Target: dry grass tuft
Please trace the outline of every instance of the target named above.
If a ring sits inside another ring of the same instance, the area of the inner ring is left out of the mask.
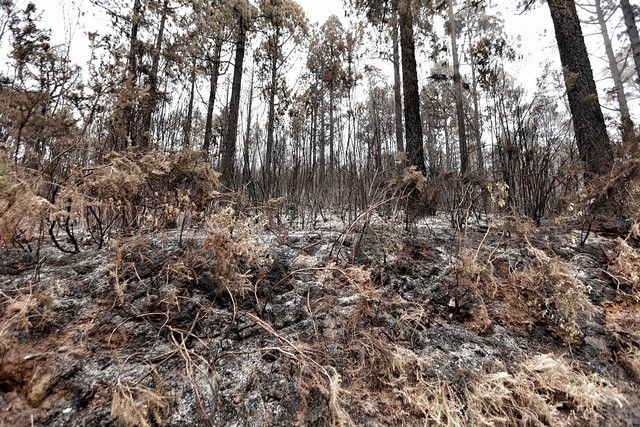
[[[23,294],[25,295],[20,295],[15,298],[5,297],[3,303],[6,304],[2,313],[4,321],[2,328],[0,331],[0,337],[2,337],[6,331],[15,327],[20,327],[26,330],[30,329],[32,325],[29,319],[29,315],[33,310],[37,309],[38,303],[32,294]]]
[[[158,386],[154,389],[141,385],[130,385],[123,383],[119,378],[113,391],[111,407],[111,416],[118,420],[121,424],[127,427],[142,427],[163,426],[169,411],[169,405],[167,396],[161,386]]]
[[[476,298],[481,306],[486,300],[488,308],[479,307],[475,312],[479,322],[488,316],[486,309],[495,318],[517,327],[524,326],[529,329],[537,322],[543,320],[547,323],[549,330],[569,345],[579,341],[581,334],[579,323],[580,316],[590,316],[597,310],[587,296],[588,290],[577,277],[577,273],[572,265],[548,254],[530,244],[526,237],[528,256],[518,256],[517,262],[495,258],[490,254],[486,260],[480,251],[462,250],[458,262],[457,274],[458,282],[468,294],[476,294],[479,290],[483,298]]]
[[[604,307],[605,327],[612,335],[617,342],[621,349],[617,354],[619,363],[634,377],[637,382],[640,382],[640,300],[634,297],[626,296],[628,297],[622,297],[617,301],[607,303]]]
[[[487,295],[495,295],[498,291],[500,284],[498,277],[497,279],[493,261],[486,262],[479,257],[479,252],[468,250],[462,250],[459,256],[457,274],[458,272],[458,280],[464,282],[464,284],[480,290]]]
[[[502,425],[565,425],[567,416],[578,417],[581,421],[590,425],[598,425],[598,421],[602,419],[602,411],[609,405],[617,405],[621,407],[626,401],[622,394],[595,374],[586,374],[572,367],[562,358],[550,355],[541,355],[528,359],[521,363],[514,374],[503,372],[485,375],[474,384],[469,392],[467,414],[470,424],[487,426]]]
[[[393,196],[404,200],[406,203],[404,207],[407,212],[407,219],[414,221],[428,215],[432,215],[436,212],[440,195],[440,189],[433,181],[426,177],[414,167],[410,167],[403,170],[394,177],[390,183],[390,188],[393,192]]]
[[[448,426],[464,426],[463,402],[452,388],[450,384],[442,380],[421,380],[414,386],[408,386],[396,391],[396,394],[402,399],[403,403],[415,412],[419,411],[427,425]]]
[[[632,247],[625,240],[618,238],[616,242],[615,248],[607,253],[609,260],[609,272],[620,282],[622,282],[636,290],[640,289],[640,251]]]
[[[175,154],[153,151],[142,155],[135,153],[112,153],[105,164],[95,167],[88,175],[76,178],[80,191],[92,200],[128,205],[145,204],[148,209],[162,208],[165,203],[176,207],[182,204],[182,198],[188,195],[189,201],[202,210],[218,196],[216,189],[219,184],[219,175],[195,152],[187,151]]]
[[[461,398],[447,381],[428,374],[433,367],[431,359],[426,356],[420,355],[409,349],[389,341],[374,331],[370,333],[361,331],[346,351],[355,359],[347,374],[350,379],[348,390],[352,395],[357,396],[357,401],[351,404],[361,405],[365,413],[374,414],[384,413],[391,424],[405,424],[411,420],[429,425],[450,426],[463,426],[463,403]]]
[[[552,417],[553,410],[542,397],[534,391],[534,384],[525,378],[519,378],[505,372],[484,375],[473,385],[468,397],[467,413],[470,421],[478,426],[513,425],[539,425],[548,424]]]
[[[605,325],[606,329],[622,344],[640,346],[640,302],[635,298],[627,297],[629,298],[622,298],[617,301],[608,303],[604,305]]]
[[[540,355],[526,360],[517,367],[514,373],[502,372],[482,375],[472,382],[465,395],[460,395],[450,383],[429,373],[436,370],[431,360],[372,333],[359,335],[352,351],[359,351],[359,362],[348,375],[351,380],[348,390],[372,414],[383,412],[391,417],[390,422],[401,424],[421,422],[427,425],[449,426],[542,425],[559,426],[568,424],[570,418],[582,424],[597,425],[607,407],[611,405],[622,406],[626,401],[622,394],[596,374],[587,374],[573,367],[561,357],[550,355]]]
[[[109,278],[114,287],[116,298],[115,304],[123,304],[126,291],[129,283],[128,276],[137,276],[136,263],[130,259],[133,254],[140,258],[144,257],[143,253],[147,243],[141,236],[137,236],[124,243],[117,241],[113,241],[113,257],[112,264],[110,269]]]
[[[236,295],[243,296],[255,289],[252,280],[265,271],[271,261],[267,254],[267,248],[259,243],[254,237],[257,233],[248,224],[236,223],[233,210],[228,208],[209,218],[207,236],[202,244],[188,250],[181,261],[170,268],[174,271],[189,277],[193,280],[199,280],[205,275],[212,279],[219,290],[228,292],[234,299]]]
[[[509,235],[521,238],[526,238],[534,233],[537,229],[535,222],[528,218],[524,217],[516,216],[513,215],[505,217],[503,227],[504,231]]]
[[[110,154],[103,164],[78,172],[72,177],[73,185],[63,188],[59,198],[73,201],[71,208],[73,212],[84,219],[84,224],[94,239],[101,247],[106,237],[116,232],[134,233],[140,231],[176,228],[183,225],[187,218],[201,220],[212,207],[219,194],[216,190],[219,184],[219,175],[197,152],[185,151],[177,154],[153,151],[143,154],[130,152]]]
[[[52,298],[48,295],[42,292],[36,292],[32,288],[28,292],[11,297],[0,290],[0,317],[3,321],[0,324],[0,339],[5,337],[9,333],[20,330],[29,331],[34,327],[52,320],[48,310],[53,304]],[[37,324],[33,324],[37,318]]]
[[[577,273],[571,265],[557,258],[549,256],[542,251],[529,244],[529,251],[533,254],[535,262],[517,274],[515,280],[527,287],[538,292],[539,297],[543,299],[544,309],[543,314],[545,319],[549,320],[551,324],[551,331],[568,344],[578,341],[581,335],[578,323],[578,316],[583,313],[588,314],[594,313],[596,309],[586,295],[587,289],[577,277]]]
[[[618,357],[620,362],[631,374],[634,377],[635,381],[640,383],[640,347],[631,347],[630,349],[622,352],[618,353]]]
[[[458,284],[467,295],[474,295],[479,292],[482,296],[475,298],[477,307],[471,313],[477,323],[488,324],[489,316],[516,327],[532,328],[537,321],[544,321],[550,331],[568,344],[578,342],[581,336],[579,321],[580,315],[591,315],[596,309],[587,296],[587,289],[577,277],[577,273],[571,265],[534,247],[527,241],[528,256],[522,255],[513,261],[494,258],[490,254],[487,260],[480,251],[462,251],[458,263],[457,272]],[[487,308],[481,307],[486,302]]]
[[[587,421],[594,422],[602,418],[601,411],[607,404],[616,404],[621,408],[625,399],[623,395],[597,375],[584,373],[573,368],[562,358],[549,355],[542,355],[531,358],[521,364],[520,369],[522,374],[533,381],[539,394],[543,396],[547,402],[553,403],[559,396],[565,402],[555,402],[568,406]]]
[[[47,218],[53,207],[47,200],[37,194],[34,186],[30,184],[31,180],[18,174],[18,172],[12,169],[7,158],[0,155],[0,243],[7,245],[27,245],[38,237]]]
[[[50,393],[54,382],[55,376],[52,372],[45,372],[45,368],[41,369],[40,366],[37,366],[30,380],[27,385],[27,397],[30,403],[35,406],[40,406]]]

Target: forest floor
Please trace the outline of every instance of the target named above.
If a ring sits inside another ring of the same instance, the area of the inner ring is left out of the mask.
[[[451,231],[444,219],[430,219],[408,233],[381,223],[343,233],[344,226],[320,224],[317,230],[280,230],[251,236],[255,246],[233,246],[233,242],[221,239],[212,251],[203,232],[169,232],[113,241],[103,249],[85,248],[78,255],[66,255],[45,244],[38,254],[5,248],[0,255],[0,426],[127,426],[448,425],[640,425],[640,250],[633,238],[627,241],[594,234],[581,247],[579,229],[548,223],[537,229],[500,222],[471,225],[462,236]],[[236,280],[245,280],[243,287],[233,287]]]

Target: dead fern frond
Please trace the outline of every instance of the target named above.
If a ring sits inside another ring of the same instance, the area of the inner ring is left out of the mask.
[[[483,375],[475,382],[469,392],[467,400],[468,404],[467,415],[469,422],[474,425],[492,426],[497,425],[545,425],[558,426],[565,425],[565,419],[560,412],[565,410],[568,415],[575,414],[581,421],[590,425],[597,425],[602,418],[602,412],[607,405],[623,406],[626,401],[623,395],[597,375],[584,373],[569,365],[563,358],[550,355],[539,355],[526,360],[519,365],[515,373],[502,372]]]
[[[128,385],[119,378],[113,390],[111,406],[111,416],[118,420],[121,424],[127,427],[143,427],[164,426],[169,409],[169,405],[167,397],[162,387],[158,386],[154,389],[139,384],[135,385]]]
[[[640,382],[640,348],[633,346],[629,349],[618,353],[618,357],[621,363],[633,376],[636,382]]]
[[[33,177],[21,176],[18,172],[11,169],[9,161],[6,157],[0,155],[0,243],[7,245],[27,245],[38,237],[42,230],[43,225],[48,218],[50,213],[55,208],[47,200],[37,194],[36,187],[37,179]]]
[[[609,260],[609,271],[619,280],[636,290],[640,289],[640,251],[630,246],[624,239],[618,238],[615,243],[615,247],[606,253]]]

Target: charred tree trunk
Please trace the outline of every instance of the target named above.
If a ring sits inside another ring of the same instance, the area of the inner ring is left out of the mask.
[[[334,113],[335,105],[335,96],[333,88],[330,89],[329,121],[330,125],[329,134],[329,172],[332,178],[335,165],[334,164],[335,160],[334,155],[335,155],[334,142],[335,135],[334,131],[335,121]]]
[[[478,92],[478,86],[476,76],[475,66],[471,65],[473,93],[474,113],[473,121],[474,119],[476,152],[478,165],[478,171],[481,177],[484,177],[485,173],[485,164],[482,140],[482,126],[480,116],[480,110]]]
[[[134,107],[133,103],[134,97],[135,87],[138,75],[138,63],[137,58],[139,41],[138,36],[142,12],[142,5],[141,0],[134,0],[130,39],[130,43],[124,80],[124,94],[120,98],[114,114],[112,134],[112,141],[113,149],[117,151],[122,151],[127,149],[130,143],[135,146],[135,128]]]
[[[630,113],[626,96],[624,90],[622,78],[611,42],[605,18],[601,4],[601,0],[595,0],[595,5],[597,17],[601,32],[609,64],[610,70],[614,84],[614,88],[621,115],[623,141],[628,141],[632,138],[634,131],[634,125]]]
[[[404,92],[404,103],[405,125],[407,156],[408,164],[415,167],[422,173],[426,175],[427,171],[424,159],[424,152],[422,128],[420,114],[420,97],[418,83],[417,65],[415,54],[414,32],[413,25],[413,13],[411,0],[399,0],[397,8],[400,28],[400,37],[402,57],[402,72]]]
[[[235,156],[240,103],[243,71],[243,66],[246,44],[246,34],[247,30],[244,17],[241,14],[238,19],[238,37],[236,43],[236,47],[234,69],[234,73],[231,97],[229,105],[228,119],[225,137],[223,143],[221,160],[222,180],[223,184],[228,188],[232,188],[234,184],[235,166]]]
[[[185,148],[189,148],[191,145],[191,139],[193,123],[194,97],[195,98],[196,71],[196,59],[194,58],[193,60],[191,73],[190,78],[190,93],[185,124],[184,129],[184,141],[183,143]]]
[[[457,30],[456,26],[452,0],[447,0],[448,6],[449,28],[451,40],[453,68],[453,76],[457,125],[459,142],[460,158],[460,173],[464,176],[468,172],[469,155],[466,131],[465,118],[463,102],[463,90],[458,53],[457,38]]]
[[[639,80],[640,78],[640,37],[635,19],[635,14],[629,0],[621,0],[620,5],[623,13],[628,35],[629,36],[633,55],[636,70]]]
[[[253,93],[254,83],[254,75],[252,71],[251,77],[251,81],[248,104],[247,117],[247,123],[246,132],[244,140],[243,157],[243,183],[248,189],[250,198],[255,199],[255,192],[254,185],[251,174],[250,159],[251,124],[252,120]]]
[[[396,149],[398,153],[404,151],[402,107],[402,97],[400,69],[400,60],[398,26],[397,12],[394,12],[392,22],[393,61],[394,69],[394,94],[395,116]]]
[[[210,78],[210,88],[207,109],[203,150],[205,153],[209,154],[210,150],[213,132],[213,115],[215,104],[218,84],[218,80],[220,75],[220,60],[223,42],[222,39],[218,39],[214,48],[212,63],[212,68]]]
[[[315,102],[311,109],[311,132],[310,145],[309,149],[311,156],[311,167],[309,181],[311,190],[315,190],[315,178],[317,174],[318,164],[317,154],[318,124],[318,106]]]
[[[382,171],[382,132],[380,128],[381,119],[379,113],[379,108],[375,96],[370,96],[371,100],[371,111],[370,113],[373,119],[374,125],[374,132],[372,140],[372,146],[374,162],[374,171],[378,172]]]
[[[557,43],[563,68],[565,81],[579,154],[586,167],[585,176],[586,182],[596,176],[609,175],[613,165],[613,157],[612,150],[599,101],[595,83],[574,0],[547,0],[554,25]]]
[[[323,98],[322,102],[320,114],[320,137],[318,150],[319,152],[319,178],[318,182],[323,185],[326,171],[326,141],[325,137],[326,133],[325,128],[325,102]]]
[[[152,64],[149,76],[149,100],[144,110],[143,120],[140,137],[140,148],[144,150],[150,147],[152,138],[151,135],[152,119],[153,115],[157,108],[159,95],[158,90],[158,79],[160,58],[166,23],[168,12],[169,0],[165,0],[163,4],[161,19],[152,57]]]
[[[277,88],[277,47],[279,35],[279,29],[276,29],[275,35],[273,37],[270,42],[272,51],[271,54],[271,80],[269,90],[269,107],[267,129],[267,136],[265,157],[264,170],[264,175],[265,197],[268,199],[271,195],[272,173],[275,125],[275,100]]]
[[[138,39],[139,26],[140,26],[142,10],[142,5],[141,0],[135,0],[134,2],[132,18],[132,23],[130,39],[130,46],[127,61],[127,71],[128,77],[132,77],[135,79],[137,75],[137,70],[138,66],[137,61]]]
[[[142,5],[141,0],[135,0],[132,20],[131,43],[128,59],[127,72],[127,88],[130,92],[128,95],[129,99],[125,110],[124,119],[127,124],[127,140],[124,141],[122,148],[126,149],[129,143],[134,146],[137,145],[137,139],[135,133],[136,121],[135,114],[135,110],[133,102],[136,83],[138,76],[138,54],[139,44],[138,37],[139,29],[142,18]]]
[[[452,171],[452,156],[451,151],[452,151],[450,138],[449,123],[449,118],[445,114],[443,125],[444,134],[445,138],[445,163],[444,172],[448,173]]]
[[[428,161],[428,165],[429,177],[436,178],[438,174],[438,157],[436,151],[436,139],[435,130],[433,126],[427,124],[426,148]]]

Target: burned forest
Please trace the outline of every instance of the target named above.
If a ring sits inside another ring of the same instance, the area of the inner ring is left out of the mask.
[[[0,0],[0,427],[322,426],[640,426],[640,126],[640,2],[627,0]]]

